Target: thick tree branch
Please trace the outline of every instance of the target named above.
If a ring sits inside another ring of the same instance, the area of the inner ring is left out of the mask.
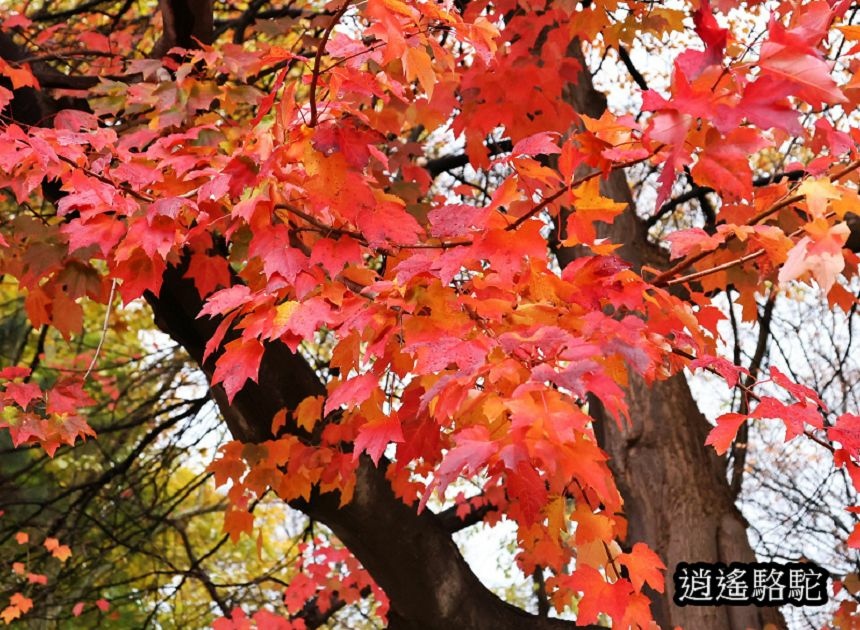
[[[458,506],[453,506],[437,513],[437,517],[445,530],[451,533],[457,532],[482,522],[487,514],[498,509],[492,505],[486,504],[479,507],[474,508],[468,513],[462,517],[457,514]]]
[[[213,37],[213,0],[159,0],[159,8],[162,14],[164,30],[151,55],[156,58],[164,55],[171,49],[175,47],[190,49],[197,48],[197,42],[204,44],[211,44]]]
[[[630,57],[628,52],[624,46],[619,46],[618,49],[619,56],[636,84],[643,90],[648,90],[649,88],[644,77],[634,65]]]
[[[330,621],[333,616],[349,604],[335,592],[328,606],[325,611],[321,610],[319,599],[315,597],[307,601],[301,610],[290,618],[296,620],[301,619],[305,624],[308,629],[315,629],[321,627]],[[371,590],[368,586],[359,591],[362,598],[368,598],[371,594]]]
[[[443,173],[469,164],[469,157],[465,154],[451,154],[428,160],[424,167],[433,178],[437,177]],[[512,142],[506,138],[497,142],[488,144],[489,152],[491,156],[512,151],[513,146]]]
[[[88,0],[68,9],[53,12],[44,9],[40,10],[31,16],[32,20],[37,22],[42,21],[61,21],[90,11],[95,8],[108,3],[109,0]]]
[[[442,520],[427,510],[417,515],[414,506],[407,506],[394,495],[384,471],[385,461],[377,469],[366,456],[361,456],[353,501],[340,509],[337,494],[314,492],[309,501],[295,500],[290,505],[329,527],[359,559],[390,598],[392,611],[391,627],[413,629],[451,627],[496,630],[527,628],[567,628],[571,623],[553,619],[539,619],[499,599],[481,584],[461,556]],[[271,438],[271,421],[277,411],[285,407],[292,409],[307,396],[325,394],[325,389],[307,363],[280,342],[267,345],[259,372],[259,383],[249,382],[229,405],[222,387],[214,385],[212,392],[234,437],[243,441],[256,442]],[[183,269],[172,267],[167,270],[160,295],[148,295],[158,326],[183,346],[211,380],[214,369],[214,360],[202,361],[205,346],[218,323],[217,319],[197,318],[202,302],[191,280],[183,278]]]
[[[360,457],[353,500],[341,509],[338,494],[314,492],[309,500],[294,500],[290,505],[328,526],[362,563],[391,600],[390,627],[411,630],[445,628],[467,628],[479,630],[517,630],[526,627],[536,630],[573,627],[569,621],[536,617],[499,599],[481,583],[466,563],[441,520],[428,510],[420,514],[397,498],[384,474],[385,462],[377,469],[367,456]],[[268,344],[261,363],[257,383],[249,382],[229,403],[222,386],[213,386],[211,391],[234,438],[248,443],[272,439],[271,426],[275,413],[284,408],[293,409],[307,396],[324,395],[326,390],[306,361],[280,342]],[[220,320],[198,317],[203,303],[192,281],[184,277],[185,268],[172,266],[166,271],[159,295],[147,294],[157,325],[183,347],[211,381],[214,370],[214,360],[203,361],[204,349]],[[192,5],[166,0],[161,5],[174,12],[160,46],[182,45],[207,20],[194,12]],[[38,99],[33,105],[37,120],[42,120],[43,103]]]

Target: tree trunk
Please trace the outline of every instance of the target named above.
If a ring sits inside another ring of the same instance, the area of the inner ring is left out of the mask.
[[[672,588],[671,574],[677,561],[749,561],[754,558],[745,533],[745,523],[733,503],[725,477],[725,463],[703,444],[709,425],[698,410],[682,374],[669,380],[648,386],[634,377],[629,389],[632,426],[620,431],[595,408],[601,443],[610,456],[629,519],[629,541],[646,541],[669,565],[666,595],[653,594],[655,619],[665,628],[682,625],[691,630],[759,628],[767,621],[781,622],[776,611],[750,608],[680,608],[671,604]],[[359,463],[354,501],[340,510],[336,494],[314,494],[309,501],[295,501],[292,505],[330,527],[362,563],[391,599],[391,627],[410,629],[453,628],[499,630],[570,628],[572,623],[533,616],[500,600],[481,584],[461,556],[442,520],[427,510],[421,516],[394,496],[384,474],[384,463],[378,469],[364,456]],[[268,440],[273,414],[284,406],[292,408],[302,399],[325,390],[307,363],[278,342],[267,346],[257,384],[249,382],[230,405],[220,385],[212,390],[234,438],[245,441]],[[182,268],[169,268],[159,296],[149,295],[157,325],[186,349],[211,380],[214,364],[202,361],[203,349],[219,322],[197,316],[203,305],[191,281],[183,278]],[[638,267],[643,260],[659,257],[659,251],[647,243],[644,230],[635,217],[624,175],[616,172],[605,186],[608,194],[631,205],[605,234],[624,244],[622,255]],[[211,2],[162,0],[161,10],[172,15],[158,49],[193,43],[193,36],[206,42],[206,31],[211,29]],[[568,95],[579,111],[597,117],[605,108],[605,99],[592,88],[590,75],[585,71]],[[558,253],[561,264],[569,262],[576,253],[566,249]],[[570,53],[582,59],[581,51],[575,49]],[[196,19],[202,6],[206,15]],[[0,48],[0,56],[12,54]]]
[[[437,516],[428,510],[419,515],[415,505],[408,506],[395,496],[385,475],[385,459],[378,468],[364,455],[360,461],[353,501],[340,509],[337,493],[313,494],[309,501],[293,501],[290,505],[329,527],[360,561],[387,595],[391,603],[390,628],[413,630],[455,628],[482,630],[502,630],[570,628],[571,622],[537,617],[504,602],[482,585],[462,557],[451,536]],[[304,359],[279,342],[267,345],[260,369],[258,383],[248,382],[229,405],[222,386],[213,386],[212,392],[234,438],[246,442],[257,442],[272,438],[270,430],[274,414],[283,407],[294,408],[302,399],[325,391],[320,381]],[[185,268],[170,267],[166,273],[159,296],[147,295],[157,326],[181,345],[200,366],[210,381],[214,370],[214,360],[202,361],[205,345],[219,323],[217,319],[196,318],[203,304],[192,281],[183,277]]]
[[[735,506],[726,480],[725,460],[704,444],[710,426],[698,409],[682,374],[649,386],[633,375],[628,393],[632,425],[622,430],[595,408],[600,441],[608,452],[629,520],[629,542],[644,541],[662,557],[668,566],[665,594],[651,593],[655,618],[664,629],[680,625],[691,630],[739,630],[764,627],[767,622],[783,626],[778,610],[752,607],[679,607],[672,604],[673,585],[671,576],[677,562],[749,562],[755,558],[746,535],[746,523]],[[382,470],[363,457],[353,503],[339,510],[336,495],[316,495],[308,502],[294,502],[294,506],[329,526],[360,560],[392,600],[392,628],[523,628],[566,627],[570,624],[535,617],[502,602],[479,583],[436,516],[426,512],[420,515],[394,497]],[[279,343],[268,346],[260,371],[259,384],[249,383],[229,406],[220,386],[213,390],[235,439],[250,441],[268,439],[272,415],[284,405],[293,408],[302,397],[319,394],[324,389],[306,362]],[[218,322],[195,319],[202,305],[191,282],[182,278],[181,270],[170,270],[158,298],[150,299],[159,327],[185,347],[211,378],[213,364],[202,364],[203,347]],[[659,249],[648,243],[644,229],[636,217],[624,174],[616,171],[605,184],[604,193],[628,204],[628,209],[604,234],[624,245],[620,254],[637,268],[646,260],[650,265],[662,259]],[[570,98],[581,112],[598,117],[605,107],[605,98],[594,90],[587,71],[578,85],[571,87]],[[577,254],[571,250],[561,250],[558,257],[563,266]]]
[[[719,607],[677,606],[672,603],[674,585],[671,576],[678,562],[753,562],[755,558],[746,535],[746,523],[733,502],[725,474],[725,460],[703,444],[710,426],[695,404],[684,376],[679,374],[664,382],[648,385],[639,377],[632,376],[628,394],[632,425],[619,430],[615,422],[598,411],[599,442],[611,457],[610,465],[625,503],[625,512],[629,520],[628,540],[645,542],[663,558],[668,568],[665,595],[652,593],[654,617],[663,628],[679,626],[692,629],[730,629],[761,628],[767,623],[781,624],[780,615],[775,609],[727,606]]]
[[[620,430],[614,419],[606,417],[596,399],[590,402],[600,444],[610,456],[610,466],[624,501],[626,515],[629,521],[628,540],[646,542],[667,564],[666,588],[664,595],[651,591],[652,608],[656,621],[664,628],[679,626],[693,630],[741,630],[764,627],[768,624],[785,627],[778,609],[769,608],[725,606],[721,607],[677,606],[672,602],[674,587],[672,575],[678,562],[751,562],[756,559],[746,533],[747,524],[734,502],[726,477],[726,460],[704,444],[711,426],[698,408],[683,374],[678,374],[665,381],[648,384],[632,373],[627,393],[631,424]],[[624,173],[615,170],[602,185],[602,193],[627,205],[627,210],[611,225],[602,227],[600,236],[621,244],[620,255],[638,271],[643,264],[657,267],[666,262],[665,254],[648,240],[646,227],[638,218]],[[594,89],[581,49],[576,45],[569,52],[583,67],[577,85],[570,85],[566,97],[579,112],[597,118],[606,108],[606,98]],[[575,248],[561,248],[557,253],[562,268],[582,253]]]

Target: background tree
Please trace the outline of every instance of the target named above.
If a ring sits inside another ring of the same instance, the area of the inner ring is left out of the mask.
[[[656,5],[648,3],[408,3],[380,0],[359,3],[214,5],[204,1],[163,0],[153,21],[146,3],[22,6],[3,22],[0,167],[6,189],[0,262],[35,331],[11,316],[3,405],[12,444],[39,443],[50,453],[97,428],[121,437],[69,492],[40,497],[21,523],[49,517],[54,509],[86,519],[88,498],[114,489],[98,481],[115,470],[131,473],[154,427],[126,425],[97,411],[106,383],[95,369],[111,339],[84,326],[84,303],[106,303],[106,330],[120,326],[116,296],[139,317],[142,297],[158,326],[197,363],[232,438],[209,469],[227,493],[197,498],[207,515],[226,497],[225,531],[235,541],[252,532],[256,505],[271,493],[330,530],[364,568],[336,546],[299,558],[322,592],[283,567],[288,621],[259,615],[258,625],[327,623],[327,612],[372,594],[390,627],[568,627],[548,614],[551,607],[585,625],[610,618],[614,626],[740,628],[784,623],[777,611],[753,607],[679,608],[660,569],[685,561],[750,561],[754,556],[736,500],[748,461],[749,420],[781,419],[785,435],[817,444],[852,481],[856,476],[858,417],[792,381],[764,357],[775,303],[794,279],[814,279],[832,306],[853,316],[856,256],[844,248],[857,198],[852,73],[855,12],[847,2]],[[159,474],[181,455],[166,447],[159,467],[146,469],[116,526],[131,528],[121,541],[139,552],[160,544],[159,569],[205,588],[229,628],[253,599],[224,597],[222,584],[202,570],[197,543],[219,544],[195,535],[170,497],[198,484],[199,470]],[[536,616],[504,601],[481,584],[452,541],[453,532],[499,518],[517,525],[517,565],[536,582]],[[121,405],[168,425],[203,408],[186,390],[167,396],[183,369],[144,362],[151,378],[131,379]],[[739,393],[732,411],[709,424],[694,402],[683,368],[713,371]],[[740,343],[727,361],[718,343],[722,302],[731,323],[759,320],[759,339],[745,362]],[[591,76],[608,62],[639,85],[642,96],[608,105]],[[40,358],[18,367],[31,343],[37,358],[59,337],[77,374],[53,374]],[[661,92],[634,60],[646,51],[674,59]],[[51,466],[41,457],[31,478],[10,463],[21,485],[47,485]],[[139,545],[141,519],[156,504],[169,506]],[[475,494],[458,493],[457,479],[472,480]],[[258,583],[257,599],[279,589]]]

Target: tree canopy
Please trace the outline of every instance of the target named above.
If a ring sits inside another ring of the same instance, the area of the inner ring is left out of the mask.
[[[720,628],[783,627],[795,618],[770,606],[676,606],[672,574],[681,562],[750,562],[757,558],[818,561],[833,573],[834,602],[816,622],[854,628],[858,578],[860,434],[852,333],[858,298],[860,123],[857,117],[858,7],[846,0],[774,1],[363,0],[214,2],[210,0],[8,2],[0,27],[0,263],[2,300],[0,547],[11,567],[0,618],[60,627],[300,628],[341,627],[536,629],[579,626]],[[461,554],[471,528],[509,528],[517,577],[527,590],[491,591]],[[788,532],[758,526],[800,512]],[[705,379],[705,418],[690,390]],[[792,526],[817,542],[811,552],[791,537]]]

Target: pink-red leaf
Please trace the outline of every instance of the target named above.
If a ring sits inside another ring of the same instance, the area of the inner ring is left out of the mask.
[[[739,428],[747,418],[745,415],[736,413],[726,413],[716,419],[717,424],[710,432],[706,440],[706,445],[713,445],[717,453],[720,455],[724,454],[730,447],[735,438]]]
[[[259,368],[264,352],[264,346],[259,340],[253,339],[248,340],[242,339],[237,339],[225,345],[225,351],[218,359],[212,379],[213,384],[221,384],[224,388],[230,402],[242,388],[247,380],[257,381]]]

